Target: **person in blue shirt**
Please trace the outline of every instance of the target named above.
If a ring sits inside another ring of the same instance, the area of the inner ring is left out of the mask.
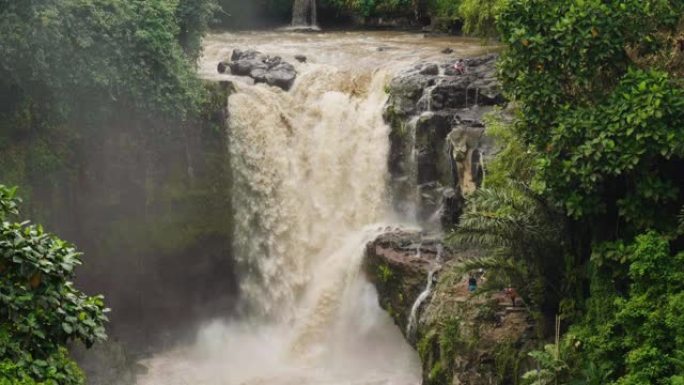
[[[477,279],[472,275],[470,275],[468,281],[468,288],[469,292],[473,293],[474,292],[477,290]]]

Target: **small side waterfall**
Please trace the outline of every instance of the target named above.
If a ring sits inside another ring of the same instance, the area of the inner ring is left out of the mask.
[[[435,274],[440,270],[441,266],[442,246],[438,245],[437,252],[436,265],[429,270],[427,277],[427,282],[425,290],[419,295],[412,306],[406,329],[406,335],[409,340],[413,340],[417,326],[418,320],[418,313],[423,303],[425,302],[432,292],[434,282]],[[422,243],[418,248],[417,256],[420,257]]]
[[[407,326],[406,334],[409,339],[413,339],[414,334],[417,326],[417,321],[418,311],[423,302],[428,298],[432,291],[434,275],[437,269],[431,269],[428,274],[427,279],[427,285],[424,291],[418,296],[411,309],[411,311]]]
[[[292,27],[315,27],[317,24],[317,11],[316,0],[295,0],[293,6]]]

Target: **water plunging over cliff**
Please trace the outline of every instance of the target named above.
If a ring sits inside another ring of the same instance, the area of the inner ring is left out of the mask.
[[[317,24],[317,11],[316,0],[294,0],[293,8],[292,27],[315,27]]]
[[[371,384],[406,385],[420,383],[420,367],[417,358],[387,314],[379,308],[376,290],[360,273],[364,246],[385,229],[379,224],[391,217],[387,191],[388,127],[381,116],[386,99],[385,87],[392,73],[422,58],[437,56],[446,43],[453,47],[459,43],[443,40],[426,41],[418,35],[377,33],[299,34],[281,32],[212,35],[205,44],[205,58],[201,64],[201,73],[209,78],[234,80],[237,90],[229,99],[230,150],[232,159],[235,250],[241,270],[241,292],[250,317],[236,322],[215,321],[202,329],[194,346],[180,348],[153,358],[147,364],[150,372],[140,380],[139,385],[170,385],[191,383],[195,385]],[[290,92],[241,78],[214,74],[216,63],[230,54],[232,48],[251,48],[289,60],[296,54],[306,54],[309,62],[296,64],[299,77]],[[394,50],[377,49],[391,45]],[[464,45],[464,54],[471,47]]]

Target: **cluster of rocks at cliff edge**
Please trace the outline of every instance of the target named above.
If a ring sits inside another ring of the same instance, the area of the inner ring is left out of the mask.
[[[230,60],[226,60],[219,63],[217,67],[218,72],[223,74],[228,73],[238,76],[247,76],[253,79],[255,83],[265,83],[272,86],[278,87],[286,91],[290,89],[294,83],[297,73],[293,65],[283,60],[278,56],[270,56],[255,50],[245,50],[235,49],[232,53]],[[298,55],[297,61],[306,61],[305,57]]]
[[[482,117],[496,107],[506,104],[496,77],[496,54],[464,59],[465,73],[455,69],[457,58],[451,57],[440,63],[420,63],[396,76],[388,85],[389,99],[385,109],[385,119],[392,127],[389,165],[391,176],[392,199],[397,210],[406,214],[415,213],[415,218],[425,225],[432,223],[436,226],[452,227],[462,211],[465,196],[481,186],[484,176],[484,162],[494,152],[494,144],[484,135],[485,127]]]

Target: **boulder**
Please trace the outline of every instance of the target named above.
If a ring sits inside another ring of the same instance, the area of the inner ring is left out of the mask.
[[[284,61],[278,56],[269,56],[254,50],[245,50],[235,49],[232,53],[230,61],[223,61],[219,63],[217,69],[219,73],[226,73],[229,69],[231,74],[239,76],[247,76],[254,80],[255,83],[263,83],[280,88],[287,91],[291,88],[296,78],[296,70],[291,64]]]
[[[437,64],[431,63],[424,66],[423,66],[419,73],[422,75],[438,75],[439,73],[439,68]]]
[[[240,76],[249,76],[252,70],[259,69],[268,70],[268,66],[262,61],[258,59],[247,59],[243,60],[235,61],[229,63],[232,74]]]
[[[296,78],[296,70],[291,64],[283,62],[272,68],[265,74],[265,79],[266,83],[272,86],[280,87],[284,90],[289,90],[292,86]]]
[[[268,72],[268,70],[260,67],[257,67],[250,70],[249,75],[254,81],[256,83],[265,83],[266,81],[266,76]]]
[[[226,72],[230,73],[231,70],[230,69],[229,62],[224,61],[220,61],[217,67],[217,69],[218,73],[223,74],[227,73]]]
[[[267,59],[267,56],[260,52],[255,50],[247,50],[243,51],[239,49],[235,49],[232,53],[231,57],[231,61],[254,60],[263,61]]]
[[[307,62],[307,57],[304,55],[299,54],[294,56],[295,60],[296,60],[301,63]]]
[[[277,66],[283,62],[281,57],[277,56],[273,57],[267,57],[264,61],[265,64],[267,65],[268,69],[271,69]]]

